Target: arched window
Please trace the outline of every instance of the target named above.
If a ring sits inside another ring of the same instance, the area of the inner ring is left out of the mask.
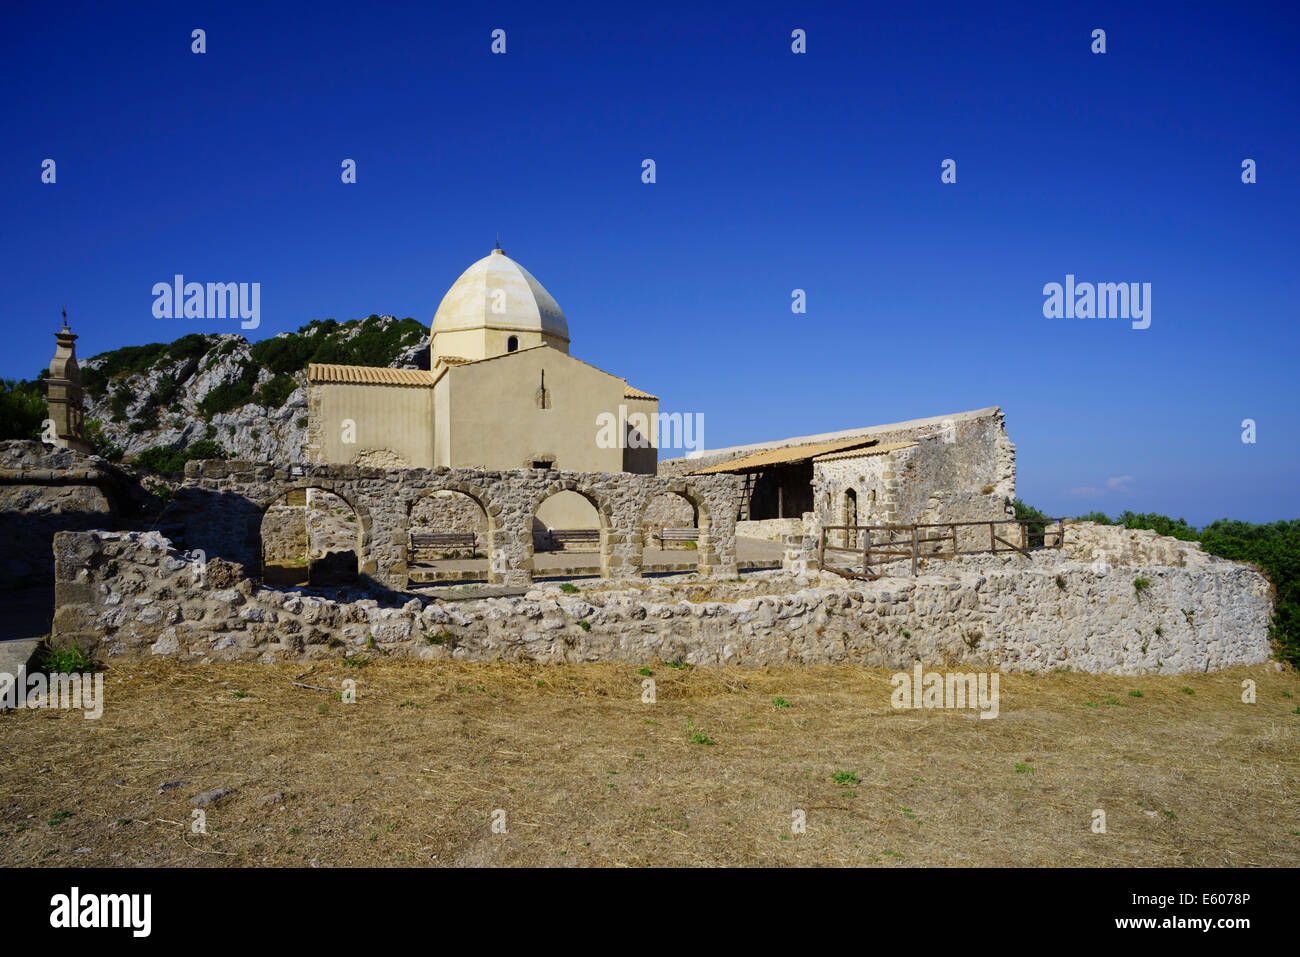
[[[510,336],[507,341],[507,351],[512,352],[517,351],[519,344],[517,336]]]

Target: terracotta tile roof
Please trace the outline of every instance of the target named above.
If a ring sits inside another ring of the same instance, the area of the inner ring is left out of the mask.
[[[625,382],[624,397],[629,398],[649,399],[658,401],[658,397],[633,387]]]
[[[434,380],[432,374],[426,370],[310,363],[308,367],[308,380],[315,383],[374,384],[430,387]]]
[[[754,469],[802,461],[829,453],[871,444],[877,440],[858,438],[835,442],[771,449],[749,454],[736,459],[706,467],[689,473],[693,475],[704,475]]]
[[[866,448],[824,454],[817,457],[815,461],[827,461],[879,455],[918,446],[918,442],[897,442],[873,446]]]

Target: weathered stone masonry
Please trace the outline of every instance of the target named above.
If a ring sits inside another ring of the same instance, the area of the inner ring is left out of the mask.
[[[122,514],[132,503],[127,476],[98,458],[66,448],[50,448],[37,441],[12,440],[0,443],[0,587],[47,586],[53,579],[52,539],[56,531],[122,527]]]
[[[523,596],[448,602],[411,598],[385,604],[347,591],[335,599],[308,592],[261,587],[222,560],[209,561],[202,575],[157,532],[62,532],[55,537],[58,602],[54,640],[115,661],[164,656],[207,661],[313,660],[360,654],[473,661],[576,662],[598,660],[645,664],[668,660],[703,665],[816,665],[846,663],[905,669],[914,663],[1021,671],[1067,670],[1127,674],[1197,672],[1265,661],[1269,653],[1267,626],[1271,605],[1268,582],[1250,566],[1200,555],[1171,539],[1119,535],[1103,528],[1084,531],[1078,549],[937,563],[922,576],[849,583],[830,575],[801,579],[763,572],[742,582],[610,583],[569,595],[551,584],[534,586]],[[1140,595],[1132,584],[1139,576],[1150,583]],[[1082,560],[1100,550],[1105,562]]]
[[[443,490],[462,492],[477,501],[488,517],[489,581],[513,586],[532,581],[533,557],[532,519],[541,502],[556,492],[571,490],[589,499],[601,518],[601,577],[634,578],[641,574],[643,547],[642,521],[653,497],[667,491],[681,495],[697,508],[699,516],[698,560],[701,575],[735,576],[735,525],[741,481],[733,475],[663,478],[651,475],[588,473],[550,470],[386,469],[339,465],[276,466],[268,463],[198,461],[187,463],[185,481],[163,518],[163,533],[181,549],[202,551],[206,559],[221,558],[241,565],[247,575],[257,575],[261,559],[261,521],[267,509],[296,489],[319,488],[340,496],[357,514],[359,537],[358,569],[363,580],[399,592],[408,586],[407,549],[412,507],[421,499]]]

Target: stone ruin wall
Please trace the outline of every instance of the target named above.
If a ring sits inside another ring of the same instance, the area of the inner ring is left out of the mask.
[[[356,552],[359,544],[359,530],[357,516],[345,499],[332,493],[320,490],[310,490],[307,497],[308,503],[305,509],[305,519],[309,557],[315,559],[334,553]]]
[[[687,547],[684,543],[671,542],[666,544],[658,541],[662,528],[679,529],[696,527],[697,518],[694,509],[689,501],[675,494],[660,494],[653,497],[648,503],[642,523],[642,536],[645,543],[656,548],[683,549]]]
[[[879,445],[914,442],[917,446],[888,453],[814,462],[814,518],[817,526],[845,524],[844,493],[852,487],[857,496],[857,524],[906,524],[1000,520],[1011,517],[1005,500],[1015,498],[1015,449],[1006,431],[1002,409],[991,409],[862,430],[862,436],[875,439]],[[660,475],[677,475],[739,457],[747,452],[726,452],[660,461]],[[799,519],[788,519],[790,528],[762,527],[749,530],[774,541],[798,533]],[[959,531],[959,548],[973,548],[988,538],[987,529]]]
[[[207,559],[220,557],[254,571],[261,561],[262,523],[265,510],[298,489],[320,489],[341,497],[356,516],[358,570],[364,585],[401,592],[408,586],[409,517],[424,508],[421,501],[445,490],[464,493],[482,505],[487,517],[486,540],[480,548],[490,557],[489,582],[514,585],[529,583],[533,567],[533,518],[541,503],[556,492],[571,491],[585,496],[595,507],[602,520],[601,567],[603,577],[635,577],[640,574],[644,542],[641,529],[651,499],[669,491],[686,497],[709,519],[699,538],[697,551],[702,575],[735,575],[735,520],[740,492],[740,479],[726,475],[672,479],[623,473],[587,473],[534,469],[491,471],[468,469],[386,469],[333,465],[309,465],[284,468],[264,463],[204,461],[187,463],[185,481],[161,521],[165,534],[186,550],[200,550]]]
[[[955,490],[968,489],[978,490],[989,484],[993,485],[992,495],[1014,498],[1016,473],[1015,448],[1006,431],[1004,414],[1000,408],[994,408],[861,429],[860,437],[874,439],[880,445],[907,442],[921,442],[932,437],[942,441],[945,432],[953,437],[956,446],[935,474],[936,486]],[[713,452],[694,457],[660,460],[659,475],[674,476],[734,459],[758,449],[779,447],[780,442],[767,446],[756,446],[748,451]],[[847,440],[856,436],[849,431],[836,437]]]
[[[482,508],[471,498],[462,494],[448,493],[425,497],[416,502],[411,511],[410,520],[411,528],[433,532],[458,533],[475,533],[477,543],[481,546],[485,543],[488,526],[487,517]]]
[[[167,656],[193,661],[317,659],[380,654],[411,658],[489,661],[735,664],[754,666],[852,664],[902,669],[918,661],[928,666],[1025,671],[1064,670],[1129,674],[1202,672],[1267,660],[1271,589],[1266,579],[1248,565],[1212,558],[1173,540],[1107,527],[1078,528],[1077,546],[1065,550],[931,563],[917,579],[896,571],[876,582],[848,582],[829,574],[797,577],[779,572],[757,573],[742,582],[603,582],[569,595],[553,585],[531,587],[523,596],[448,602],[402,596],[388,604],[346,590],[335,597],[262,587],[233,564],[217,558],[201,570],[157,532],[63,532],[55,538],[58,598],[54,643],[73,644],[112,662]],[[1142,576],[1151,586],[1138,595],[1132,583]],[[1081,561],[1102,550],[1107,562]],[[1183,564],[1145,564],[1150,559]]]
[[[115,488],[125,479],[101,459],[85,453],[49,447],[37,441],[12,440],[0,443],[0,580],[6,588],[51,584],[55,573],[51,545],[55,532],[63,530],[116,529],[122,524]]]
[[[267,509],[261,527],[263,544],[262,555],[265,562],[286,563],[301,560],[305,563],[308,553],[308,541],[306,515],[306,508],[302,506],[274,505]]]
[[[782,542],[789,536],[801,534],[803,521],[799,518],[775,519],[738,521],[736,527],[736,536],[767,541]]]
[[[886,453],[824,460],[814,464],[814,498],[817,520],[822,524],[844,524],[844,500],[847,489],[853,489],[857,497],[858,524],[916,524],[1000,520],[1010,517],[1006,500],[1014,496],[1014,449],[1006,439],[1001,413],[951,422],[951,429],[941,423],[911,432],[909,436],[889,439],[918,443],[911,447]],[[963,530],[959,535],[959,548],[974,547],[978,530]]]

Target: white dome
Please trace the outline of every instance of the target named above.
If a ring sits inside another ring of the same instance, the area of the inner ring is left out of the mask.
[[[537,333],[558,338],[567,343],[569,336],[566,319],[557,302],[529,272],[498,248],[466,269],[445,294],[436,312],[431,329],[433,335],[491,328]]]

